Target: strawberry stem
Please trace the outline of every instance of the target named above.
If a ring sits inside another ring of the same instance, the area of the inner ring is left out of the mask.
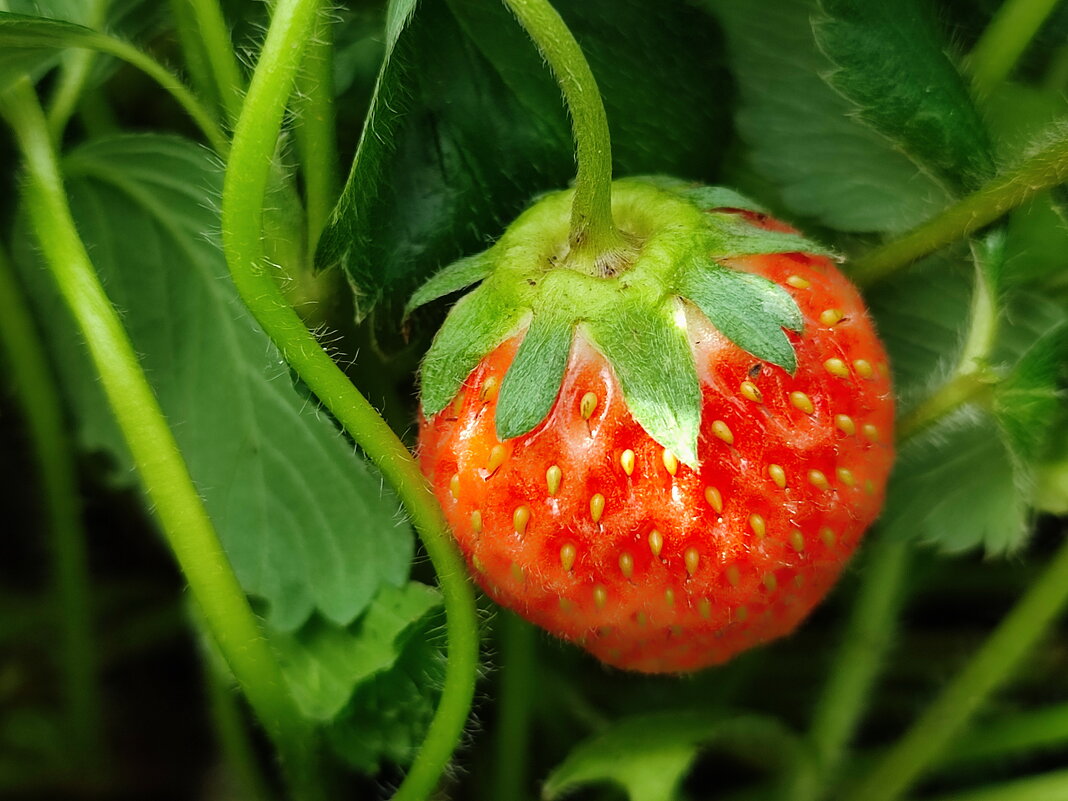
[[[441,699],[424,741],[393,801],[417,801],[431,796],[459,740],[471,706],[478,660],[478,623],[473,591],[441,510],[410,452],[324,349],[285,300],[272,273],[267,270],[262,235],[265,196],[283,118],[303,54],[303,47],[311,36],[324,3],[319,0],[276,0],[266,37],[241,112],[235,124],[232,149],[224,183],[221,214],[224,250],[236,288],[257,321],[283,354],[289,364],[396,489],[436,571],[445,604],[448,659]]]
[[[594,77],[580,47],[564,21],[548,0],[505,0],[548,64],[562,92],[571,117],[578,165],[570,224],[568,266],[590,274],[604,276],[612,273],[628,260],[633,248],[614,223],[611,204],[612,163],[610,133],[603,102]]]
[[[921,258],[984,227],[1041,192],[1068,180],[1068,124],[1056,123],[1046,135],[1043,144],[1016,167],[996,177],[974,192],[919,226],[854,261],[851,276],[854,282],[864,288],[874,285]]]

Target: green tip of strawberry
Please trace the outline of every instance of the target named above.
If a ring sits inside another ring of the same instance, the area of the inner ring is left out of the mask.
[[[505,378],[496,418],[498,436],[507,440],[528,433],[546,418],[559,389],[576,330],[591,340],[613,366],[631,412],[655,441],[674,450],[686,464],[696,466],[700,395],[698,378],[686,335],[687,306],[695,307],[733,342],[757,358],[792,372],[796,367],[795,351],[785,331],[801,332],[802,318],[791,295],[765,278],[724,266],[724,260],[743,255],[785,252],[826,253],[822,248],[794,233],[761,227],[733,210],[754,210],[753,204],[728,189],[688,186],[667,178],[617,180],[614,190],[616,218],[635,251],[608,273],[591,275],[568,264],[567,237],[572,191],[545,196],[520,217],[489,251],[460,261],[440,272],[414,295],[407,310],[481,281],[481,285],[457,305],[427,353],[422,372],[423,413],[433,417],[451,401],[479,361],[505,340],[525,329],[519,351]],[[732,203],[730,210],[713,204]]]
[[[408,310],[481,281],[452,310],[423,361],[421,459],[474,573],[492,596],[550,630],[578,642],[611,664],[646,671],[688,670],[723,660],[740,649],[790,630],[825,592],[879,508],[891,457],[892,404],[884,355],[855,291],[835,268],[826,250],[773,220],[736,192],[658,177],[622,180],[613,184],[613,214],[632,250],[592,266],[568,258],[570,191],[540,198],[488,251],[445,268],[414,295]]]

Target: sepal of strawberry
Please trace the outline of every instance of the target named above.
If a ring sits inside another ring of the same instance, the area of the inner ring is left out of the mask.
[[[569,262],[568,228],[573,192],[554,192],[535,201],[488,251],[461,260],[439,272],[412,296],[407,311],[481,281],[480,285],[455,304],[425,357],[421,374],[423,413],[430,418],[445,409],[476,365],[495,347],[526,329],[514,361],[502,382],[496,413],[496,432],[503,441],[521,436],[539,426],[557,398],[576,330],[592,342],[611,364],[630,412],[650,437],[692,468],[697,466],[697,443],[701,420],[701,394],[692,349],[686,333],[687,307],[699,309],[719,332],[753,356],[792,373],[796,367],[794,348],[786,332],[801,333],[802,317],[794,298],[771,280],[727,266],[724,261],[737,256],[797,252],[832,256],[825,248],[791,231],[759,226],[760,207],[732,190],[689,184],[675,179],[656,176],[615,181],[613,211],[633,250],[624,258],[595,270]]]

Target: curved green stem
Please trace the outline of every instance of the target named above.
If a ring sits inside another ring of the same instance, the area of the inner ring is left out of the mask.
[[[195,19],[202,44],[202,49],[215,82],[216,91],[230,120],[235,120],[241,111],[244,81],[241,70],[222,11],[216,0],[186,0]]]
[[[225,154],[229,145],[228,140],[213,118],[196,97],[182,82],[176,75],[150,56],[136,47],[124,41],[102,33],[96,33],[81,40],[76,44],[112,55],[126,62],[145,73],[173,97],[176,102],[182,107],[201,131],[213,149],[221,154]]]
[[[287,99],[293,87],[303,47],[313,31],[321,0],[279,0],[236,127],[222,198],[222,224],[224,249],[236,287],[256,319],[279,348],[285,359],[376,465],[398,493],[407,510],[439,577],[447,614],[448,663],[442,698],[423,746],[395,798],[422,799],[432,792],[460,737],[472,701],[478,657],[478,629],[473,590],[442,513],[413,456],[319,344],[285,300],[272,276],[266,271],[261,238],[264,196]]]
[[[110,406],[132,456],[151,505],[211,633],[256,712],[281,751],[289,769],[300,769],[312,733],[288,695],[283,677],[228,560],[166,420],[116,312],[97,277],[71,214],[44,115],[28,79],[22,78],[0,101],[0,108],[12,126],[26,165],[25,207],[46,262],[85,341]]]
[[[881,536],[873,545],[868,555],[863,582],[855,604],[846,634],[823,692],[818,701],[809,736],[816,767],[802,766],[794,771],[788,795],[791,801],[811,801],[822,796],[836,773],[863,712],[893,637],[901,601],[901,589],[908,563],[909,543]]]
[[[48,110],[48,121],[53,140],[58,145],[62,138],[66,126],[74,112],[96,58],[95,52],[86,50],[78,50],[65,53],[61,73]],[[89,26],[95,29],[101,29],[106,21],[110,0],[92,0],[89,15]]]
[[[308,252],[314,253],[319,238],[329,219],[339,193],[339,160],[337,151],[333,94],[333,55],[332,26],[326,14],[320,16],[307,52],[303,69],[298,77],[297,94],[300,99],[296,109],[298,120],[294,133],[304,178]]]
[[[92,628],[92,600],[85,532],[82,523],[75,466],[58,393],[26,301],[4,252],[0,249],[0,355],[22,411],[40,475],[44,505],[54,558],[53,582],[58,600],[60,667],[63,673],[68,730],[74,743],[78,770],[88,770],[98,764],[102,707],[97,677],[97,657]]]
[[[900,420],[898,424],[898,437],[903,440],[920,433],[950,413],[970,402],[980,399],[990,386],[980,373],[969,372],[956,375],[944,384]]]
[[[1058,4],[1059,0],[1005,0],[968,57],[967,64],[976,94],[981,97],[986,96],[1006,79],[1042,24]]]
[[[1038,193],[1068,180],[1068,126],[1062,125],[1057,128],[1044,146],[1011,171],[992,180],[983,187],[901,237],[878,248],[854,262],[851,276],[860,286],[869,286],[883,280],[920,258],[946,245],[965,237],[991,223],[1005,213],[1020,205]]]
[[[600,272],[611,268],[629,249],[629,245],[614,224],[611,205],[612,161],[610,135],[604,107],[594,76],[578,44],[560,16],[547,0],[505,0],[550,66],[571,113],[578,165],[570,228],[571,255],[579,261],[576,266]]]
[[[1066,540],[1039,578],[997,627],[964,669],[949,683],[907,732],[864,779],[846,797],[852,801],[892,801],[902,796],[942,752],[953,737],[962,730],[976,710],[998,688],[1010,678],[1026,654],[1068,604],[1068,542]]]

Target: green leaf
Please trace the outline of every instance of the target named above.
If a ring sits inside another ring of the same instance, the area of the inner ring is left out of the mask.
[[[409,18],[413,2],[391,4],[389,34],[392,43],[345,190],[317,252],[318,267],[342,266],[356,290],[358,316],[365,316],[380,300],[396,306],[438,266],[484,247],[537,193],[566,186],[574,174],[573,146],[562,98],[540,56],[503,4],[474,0],[423,2]],[[702,179],[710,173],[729,129],[722,121],[723,105],[715,101],[722,81],[715,27],[698,11],[683,4],[650,4],[636,0],[564,0],[555,4],[581,43],[602,89],[612,130],[615,162],[620,173],[667,172]]]
[[[739,209],[759,213],[766,213],[766,208],[729,187],[704,185],[669,176],[651,175],[649,176],[632,176],[629,180],[647,183],[673,192],[688,199],[704,211],[723,208]]]
[[[293,387],[285,362],[245,309],[232,284],[214,232],[220,230],[217,206],[222,180],[215,155],[192,143],[171,136],[125,136],[91,143],[73,151],[65,164],[74,217],[112,302],[120,309],[125,325],[244,589],[266,603],[269,625],[282,630],[296,629],[316,610],[333,623],[350,623],[384,585],[400,585],[406,578],[413,545],[409,530],[397,515],[398,505],[376,471],[354,454],[351,444]],[[76,423],[79,443],[85,450],[106,452],[114,461],[113,479],[132,482],[132,465],[77,333],[52,284],[27,247],[19,256],[25,281],[32,287],[48,345]]]
[[[1029,479],[1034,464],[1040,460],[1056,422],[1064,417],[1064,389],[1068,359],[1068,322],[1063,322],[1038,339],[1016,364],[1011,373],[995,387],[993,410],[1009,450],[1016,460],[1018,473],[1025,472]]]
[[[34,75],[53,65],[60,52],[69,47],[95,47],[102,35],[92,29],[63,21],[0,11],[0,91],[9,86],[13,81],[24,74]]]
[[[796,233],[768,230],[755,225],[734,214],[726,213],[711,213],[709,229],[711,233],[708,255],[715,259],[735,256],[798,252],[825,256],[837,259],[841,258],[835,252]]]
[[[461,259],[449,265],[436,273],[428,280],[411,296],[404,309],[404,317],[408,316],[416,309],[428,303],[464,289],[486,278],[493,269],[494,263],[490,250]]]
[[[766,208],[728,187],[702,185],[681,190],[678,194],[681,194],[706,211],[725,208],[737,209],[759,213],[766,213]]]
[[[932,172],[956,193],[973,189],[995,172],[991,146],[983,121],[972,101],[964,79],[946,54],[946,47],[929,6],[917,0],[900,0],[892,4],[865,0],[819,0],[823,15],[815,20],[815,36],[822,51],[838,68],[826,76],[830,84],[856,105],[856,115],[880,133],[914,161],[921,170]]]
[[[736,118],[739,132],[750,149],[749,157],[754,168],[781,192],[781,201],[796,215],[813,218],[841,231],[884,232],[903,230],[922,221],[947,203],[947,192],[881,136],[851,115],[855,107],[821,79],[833,66],[816,47],[809,18],[816,9],[813,0],[776,0],[772,2],[738,2],[734,0],[702,0],[702,4],[715,12],[726,30],[729,56],[740,97]]]
[[[559,393],[574,336],[574,322],[568,317],[558,315],[544,305],[534,310],[530,325],[502,382],[499,393],[495,421],[497,436],[502,440],[522,436],[540,424],[548,414]]]
[[[429,418],[444,409],[457,393],[471,372],[485,355],[519,328],[524,310],[501,301],[487,284],[482,284],[456,303],[436,335],[422,363],[420,382],[423,413]]]
[[[446,658],[442,615],[434,614],[413,629],[406,637],[402,652],[392,668],[374,676],[357,687],[347,707],[325,730],[327,742],[333,751],[353,769],[368,775],[375,775],[387,762],[404,768],[410,764],[421,747],[437,706],[445,676]]]
[[[654,441],[673,452],[685,465],[697,467],[697,440],[700,426],[701,394],[694,358],[684,325],[676,323],[677,301],[670,299],[654,309],[632,302],[619,305],[616,314],[602,316],[586,324],[586,331],[614,369],[627,405],[634,418]]]
[[[796,369],[796,353],[783,328],[798,332],[803,329],[803,318],[795,300],[784,290],[768,279],[746,272],[698,262],[680,274],[676,290],[680,296],[694,303],[723,335],[755,357],[777,365],[791,373]]]
[[[8,2],[8,10],[0,10],[0,90],[24,72],[35,76],[57,63],[62,52],[70,48],[105,49],[110,36],[89,27],[91,2],[59,2],[43,3],[36,0],[22,0],[18,2]],[[142,36],[160,26],[160,4],[136,0],[118,0],[109,6],[107,16],[107,30],[118,33],[128,40]],[[92,76],[94,84],[107,74],[109,59],[95,64]]]
[[[303,715],[318,722],[327,722],[337,717],[348,703],[354,691],[374,676],[390,669],[398,659],[413,626],[442,604],[437,590],[415,581],[401,587],[383,587],[359,619],[348,627],[338,626],[315,616],[296,633],[273,635],[272,642],[291,692]]]
[[[1014,551],[1022,545],[1029,530],[1027,501],[1017,485],[1013,458],[996,432],[998,423],[988,414],[968,406],[901,444],[888,490],[888,498],[882,521],[888,535],[916,539],[936,545],[942,551],[952,553],[983,547],[989,555]]]
[[[702,746],[717,745],[762,767],[783,767],[797,754],[797,739],[776,720],[756,715],[723,719],[701,712],[666,712],[636,716],[615,722],[606,730],[579,744],[549,776],[544,786],[543,796],[550,801],[579,786],[590,784],[612,783],[624,789],[630,801],[675,801],[687,772],[695,761]]]

